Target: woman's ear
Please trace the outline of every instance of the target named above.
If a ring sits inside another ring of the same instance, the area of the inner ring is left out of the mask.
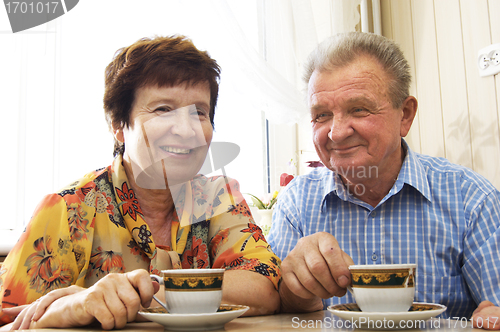
[[[118,142],[124,143],[124,140],[123,127],[118,127],[118,128],[113,125],[113,135]]]
[[[402,107],[402,116],[401,120],[400,133],[401,137],[405,137],[408,133],[410,129],[417,112],[418,103],[416,98],[412,96],[408,96],[404,101]]]

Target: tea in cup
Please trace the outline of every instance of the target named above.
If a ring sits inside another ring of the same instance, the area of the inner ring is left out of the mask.
[[[373,265],[353,265],[348,267],[351,273],[351,284],[348,288],[353,295],[359,308],[365,312],[397,312],[408,311],[413,303],[415,288],[415,282],[416,264],[386,264],[382,265],[378,264]]]
[[[222,288],[223,276],[225,269],[173,269],[169,270],[161,270],[162,277],[155,275],[150,276],[164,286],[165,298],[166,302],[164,305],[169,313],[180,314],[189,314],[216,313],[220,306],[222,298]]]

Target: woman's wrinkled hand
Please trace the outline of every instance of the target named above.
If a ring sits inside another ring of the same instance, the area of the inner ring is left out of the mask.
[[[65,328],[85,326],[98,321],[102,328],[106,330],[123,328],[129,322],[134,321],[141,306],[148,307],[151,303],[153,295],[159,290],[159,283],[151,281],[149,274],[146,270],[140,269],[125,273],[110,273],[88,289],[75,286],[56,290],[51,292],[29,305],[10,309],[13,310],[21,310],[12,327],[23,328]]]
[[[35,322],[42,317],[45,311],[53,302],[62,297],[74,294],[84,290],[84,288],[77,286],[70,286],[70,287],[58,289],[52,291],[38,299],[34,302],[28,305],[24,305],[12,308],[6,308],[2,310],[9,315],[17,316],[10,329],[13,330],[18,330],[29,329],[32,322]]]

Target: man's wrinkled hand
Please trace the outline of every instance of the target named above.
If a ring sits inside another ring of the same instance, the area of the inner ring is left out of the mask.
[[[320,232],[300,239],[295,247],[284,260],[282,264],[282,270],[283,280],[291,292],[304,299],[311,299],[315,297],[319,297],[325,299],[335,296],[342,297],[346,292],[346,288],[350,282],[350,274],[348,266],[353,264],[352,259],[344,252],[340,248],[334,236],[328,233]]]
[[[496,306],[490,301],[484,301],[479,304],[478,308],[473,312],[471,320],[474,328],[482,328],[488,330],[500,330],[500,307]]]

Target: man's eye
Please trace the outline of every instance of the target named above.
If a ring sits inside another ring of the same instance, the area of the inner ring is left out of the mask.
[[[312,121],[312,122],[316,122],[320,123],[328,121],[331,117],[331,114],[326,113],[323,113],[315,115]]]
[[[353,115],[354,114],[360,115],[367,114],[370,112],[367,109],[363,108],[354,108],[352,111]]]

